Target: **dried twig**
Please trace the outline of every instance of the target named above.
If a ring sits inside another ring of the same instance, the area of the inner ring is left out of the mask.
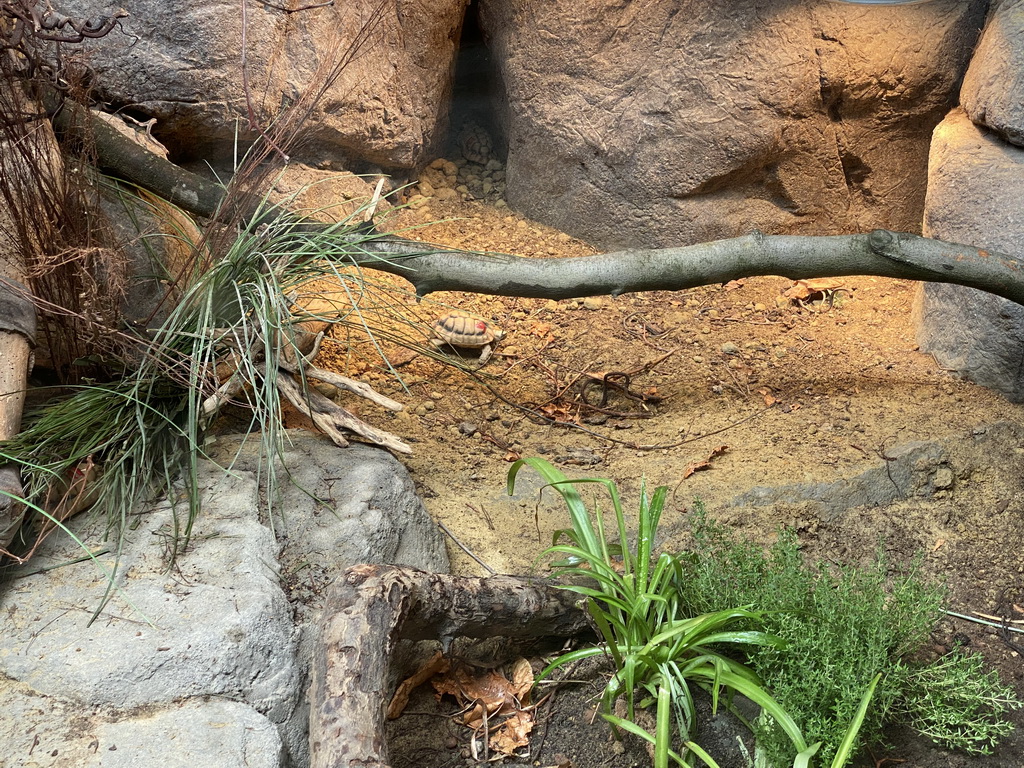
[[[457,538],[443,522],[437,520],[437,524],[446,535],[462,550],[482,567],[491,575],[497,573]]]
[[[297,410],[309,417],[318,428],[330,437],[333,442],[340,447],[347,447],[348,441],[340,430],[345,429],[370,441],[394,451],[407,454],[412,453],[411,447],[392,434],[368,425],[314,389],[304,390],[288,373],[282,372],[275,378],[275,384],[279,390]]]

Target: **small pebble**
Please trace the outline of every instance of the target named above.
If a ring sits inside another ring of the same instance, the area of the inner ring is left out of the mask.
[[[338,387],[332,384],[324,382],[316,384],[315,389],[321,394],[332,399],[338,395],[340,391]]]
[[[722,344],[720,349],[723,354],[735,355],[740,353],[740,349],[735,343],[731,342],[727,342]]]
[[[933,484],[934,488],[942,490],[948,489],[952,487],[954,482],[953,472],[947,467],[942,467],[936,471],[933,480]]]
[[[471,422],[465,421],[460,423],[458,427],[458,431],[464,435],[469,436],[473,435],[477,433],[478,429],[477,425]]]
[[[592,310],[598,310],[602,308],[604,304],[603,298],[596,296],[589,296],[584,298],[582,304],[585,309]]]

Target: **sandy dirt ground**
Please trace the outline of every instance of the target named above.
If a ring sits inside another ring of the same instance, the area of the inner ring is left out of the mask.
[[[515,497],[505,494],[506,473],[515,458],[541,455],[571,477],[606,477],[617,481],[627,504],[635,504],[641,481],[672,488],[661,531],[663,548],[685,547],[688,516],[695,498],[740,533],[768,543],[781,525],[796,527],[808,558],[847,563],[872,558],[880,541],[897,561],[925,551],[927,570],[950,585],[952,610],[1024,620],[1024,559],[1018,538],[1024,513],[1023,408],[946,370],[916,348],[911,317],[915,283],[870,277],[843,278],[832,291],[798,302],[783,295],[795,285],[783,277],[762,277],[690,290],[556,301],[437,293],[418,305],[402,293],[401,283],[383,281],[379,288],[393,312],[406,312],[425,350],[431,321],[452,307],[470,311],[505,332],[491,359],[476,373],[472,357],[428,356],[380,338],[374,343],[342,329],[321,347],[320,364],[361,379],[407,406],[395,415],[355,402],[362,418],[409,441],[415,452],[404,458],[431,515],[448,533],[453,567],[458,574],[528,573],[567,517],[550,491],[538,505],[538,480],[524,471]],[[595,250],[567,235],[523,219],[493,201],[466,201],[450,195],[419,197],[392,222],[411,237],[454,247],[540,257],[589,254]],[[933,639],[940,650],[959,636],[981,651],[1021,693],[1024,685],[1019,649],[1024,637],[950,618]],[[875,754],[917,765],[1019,766],[1023,750],[1018,735],[992,756],[968,763],[910,740]],[[878,501],[899,461],[920,477]],[[458,748],[438,764],[462,764]],[[574,765],[587,768],[590,758],[576,757]]]

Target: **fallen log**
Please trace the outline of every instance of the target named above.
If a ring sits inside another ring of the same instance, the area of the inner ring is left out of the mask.
[[[450,576],[385,565],[354,565],[328,590],[323,610],[321,640],[312,659],[310,694],[310,768],[387,768],[388,760],[387,746],[383,739],[389,665],[398,640],[439,639],[445,652],[456,637],[571,637],[588,628],[583,610],[577,605],[578,595],[540,582],[509,576],[495,576],[485,579]]]

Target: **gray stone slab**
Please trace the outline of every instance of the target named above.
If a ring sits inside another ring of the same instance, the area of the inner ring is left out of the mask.
[[[280,768],[285,765],[284,750],[278,730],[272,722],[245,704],[227,701],[189,701],[177,706],[139,714],[111,722],[101,722],[95,729],[97,747],[92,756],[82,766],[87,768]]]
[[[853,508],[885,506],[909,498],[930,496],[939,491],[949,490],[953,483],[953,475],[945,449],[937,443],[925,442],[911,442],[896,447],[886,452],[883,463],[856,476],[831,483],[808,483],[771,487],[755,487],[729,501],[730,506],[804,505],[824,520],[834,519]]]
[[[1024,257],[1024,151],[973,123],[962,109],[952,111],[934,131],[923,232],[928,236]],[[925,283],[918,291],[913,312],[920,349],[933,355],[941,366],[957,371],[977,383],[998,390],[1014,402],[1024,401],[1024,307],[999,297],[963,286]]]
[[[358,444],[344,450],[306,431],[289,431],[277,463],[278,492],[270,500],[265,482],[269,466],[258,439],[224,435],[207,446],[214,461],[204,461],[197,475],[203,503],[188,545],[168,571],[166,556],[173,534],[185,524],[186,506],[162,502],[140,512],[117,557],[112,552],[86,562],[39,571],[81,556],[81,549],[65,534],[53,534],[37,555],[0,588],[0,614],[6,618],[0,638],[0,709],[14,719],[0,717],[0,754],[56,755],[53,760],[25,764],[70,766],[299,766],[308,762],[304,656],[316,638],[304,629],[317,619],[319,595],[347,567],[359,562],[399,563],[432,570],[449,569],[443,539],[424,508],[404,467],[387,452]],[[75,519],[71,524],[82,540],[94,544],[103,538],[103,523]],[[89,616],[100,606],[111,574],[115,590],[92,624]]]
[[[992,5],[987,23],[964,79],[961,91],[961,103],[973,121],[998,132],[1009,142],[1024,146],[1024,0],[998,0]]]
[[[0,673],[29,686],[41,694],[94,707],[129,710],[200,696],[217,695],[242,701],[286,730],[299,700],[300,677],[291,608],[280,586],[276,562],[278,546],[270,530],[259,521],[258,487],[254,479],[228,475],[208,464],[199,473],[207,504],[196,523],[190,547],[178,556],[174,569],[167,571],[166,548],[175,525],[170,505],[165,503],[145,514],[122,547],[113,582],[117,590],[91,625],[89,614],[101,604],[107,584],[107,573],[115,573],[114,554],[102,555],[96,564],[85,562],[15,579],[0,595],[0,609],[7,620],[0,638]],[[82,552],[68,538],[57,535],[48,540],[45,552],[25,566],[25,572],[80,556]]]

